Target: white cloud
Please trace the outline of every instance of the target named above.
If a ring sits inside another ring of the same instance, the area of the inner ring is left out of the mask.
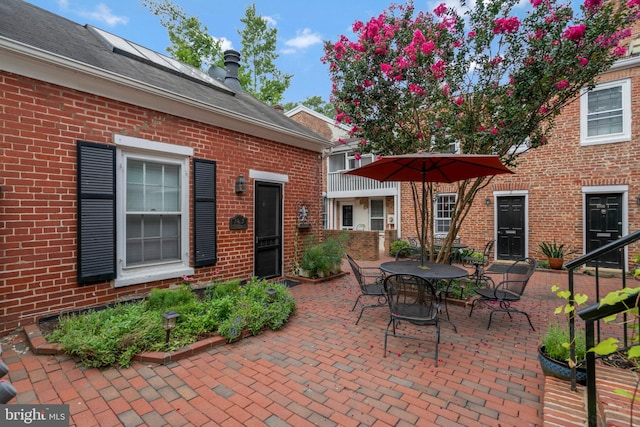
[[[214,40],[218,41],[221,43],[221,47],[223,52],[226,50],[233,49],[232,41],[224,37],[219,38],[215,38],[214,36]]]
[[[275,27],[277,24],[277,23],[276,19],[270,16],[262,16],[263,19],[267,24]]]
[[[118,16],[114,15],[108,6],[103,3],[99,3],[93,10],[88,11],[82,10],[77,12],[79,15],[92,20],[104,23],[109,27],[113,27],[120,24],[127,24],[129,20],[127,16]],[[60,4],[67,3],[65,0],[61,0]]]
[[[293,53],[299,49],[305,49],[311,46],[322,43],[322,36],[318,33],[314,33],[310,28],[305,28],[302,32],[298,31],[296,33],[296,37],[290,39],[285,41],[285,45],[289,47],[281,51],[284,53]]]

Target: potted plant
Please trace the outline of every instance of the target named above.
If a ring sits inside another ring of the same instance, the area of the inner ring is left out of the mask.
[[[552,376],[569,381],[571,380],[571,367],[572,363],[570,357],[569,332],[567,327],[563,327],[558,324],[549,324],[547,331],[542,337],[542,343],[538,349],[538,357],[542,370],[545,375]],[[586,347],[584,331],[578,329],[574,338],[575,346],[575,359],[578,366],[576,368],[576,379],[579,384],[586,384],[586,367],[579,365],[586,358]]]
[[[341,265],[345,252],[346,245],[349,237],[345,232],[336,237],[327,237],[320,243],[312,243],[312,240],[308,240],[302,255],[297,273],[301,277],[313,278],[318,277],[327,277],[341,272]]]
[[[557,245],[556,241],[554,239],[553,243],[542,241],[539,246],[542,252],[548,259],[550,269],[561,270],[564,262],[564,244]]]

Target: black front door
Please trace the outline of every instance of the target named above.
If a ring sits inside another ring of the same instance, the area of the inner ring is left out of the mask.
[[[282,275],[282,185],[278,184],[262,182],[256,182],[255,221],[255,275],[259,278],[268,278],[277,277]]]
[[[622,195],[618,193],[613,193],[609,194],[588,194],[586,197],[587,211],[586,225],[587,223],[586,237],[587,241],[586,248],[587,253],[607,244],[622,237]],[[622,255],[620,251],[616,251],[606,254],[600,261],[600,267],[622,269]]]
[[[525,258],[525,196],[506,196],[497,198],[497,259],[512,260]]]

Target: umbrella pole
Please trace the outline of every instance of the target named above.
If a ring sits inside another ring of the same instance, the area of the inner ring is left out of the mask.
[[[425,188],[425,178],[426,172],[423,166],[422,175],[422,201],[421,224],[422,232],[421,241],[422,239],[421,246],[421,263],[420,268],[427,269],[426,264],[426,250],[425,243],[426,245],[425,224],[426,205]]]

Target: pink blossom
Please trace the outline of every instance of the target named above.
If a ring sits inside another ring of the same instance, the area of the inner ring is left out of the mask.
[[[461,96],[459,96],[455,101],[455,102],[457,105],[461,105],[465,102],[463,97]]]
[[[455,48],[459,48],[462,44],[462,41],[460,40],[456,40],[454,43],[453,47]]]
[[[361,154],[359,152],[355,153],[355,157],[354,155],[355,160],[361,160]]]
[[[341,123],[344,122],[349,118],[347,114],[345,113],[339,113],[338,115],[337,113],[335,120],[337,123]]]
[[[424,133],[422,131],[420,132],[416,135],[418,139],[422,139],[424,137]]]
[[[509,34],[518,31],[520,24],[518,17],[511,17],[507,18],[499,18],[494,21],[494,26],[493,30],[494,34],[502,34],[504,33]]]
[[[622,46],[618,46],[613,49],[612,54],[615,56],[622,57],[626,55],[627,49],[626,47]]]
[[[434,14],[439,17],[440,17],[446,13],[447,9],[446,4],[444,3],[440,3],[434,10]]]
[[[366,146],[367,145],[367,141],[363,139],[360,141],[360,143],[362,146]]]
[[[474,30],[472,30],[468,33],[468,37],[471,38],[477,37],[475,36],[477,35],[476,32]]]
[[[365,87],[369,87],[373,85],[373,82],[371,80],[367,79],[365,81],[364,79],[363,86]]]
[[[380,160],[382,157],[383,156],[379,154],[376,156],[376,160]]]
[[[341,138],[339,138],[338,141],[338,143],[342,145],[345,144],[346,144],[346,140],[345,140]]]
[[[531,4],[535,7],[538,7],[542,2],[542,0],[531,0]]]
[[[575,41],[579,40],[583,38],[585,33],[586,27],[583,23],[579,25],[573,26],[568,27],[563,33],[562,36],[567,39],[570,40]]]
[[[602,0],[585,0],[584,3],[584,7],[589,11],[593,12],[595,11],[601,6]]]
[[[496,65],[501,63],[502,61],[502,59],[499,55],[498,57],[492,58],[490,62],[492,65]]]
[[[493,135],[495,135],[499,133],[498,129],[494,127],[493,127],[490,132]]]
[[[431,54],[435,49],[435,43],[431,41],[430,41],[423,43],[421,46],[421,52],[427,55]]]
[[[364,24],[360,21],[355,21],[352,27],[354,33],[356,33],[362,28]]]
[[[423,34],[420,30],[416,30],[415,32],[414,30],[413,38],[411,44],[419,45],[420,44],[426,41],[426,40]]]
[[[583,66],[583,67],[587,65],[589,61],[587,58],[583,57],[577,57],[578,60],[581,66]]]
[[[630,8],[631,8],[635,6],[640,5],[640,0],[629,0],[627,3],[627,7]]]
[[[544,114],[543,115],[547,113],[548,112],[548,108],[545,106],[541,106],[539,109],[540,114]]]
[[[483,132],[486,131],[486,127],[482,126],[479,126],[478,129],[479,132]]]
[[[442,87],[442,89],[444,96],[449,96],[450,89],[448,85],[448,84],[445,83]]]
[[[424,95],[426,93],[424,89],[420,86],[416,84],[410,84],[409,87],[409,91],[414,94],[420,96]]]
[[[435,63],[431,65],[430,69],[433,74],[435,78],[440,79],[444,77],[446,64],[443,60],[440,59]]]
[[[564,79],[557,83],[557,87],[558,89],[562,89],[568,86],[569,84],[568,80]]]
[[[389,64],[385,63],[382,63],[380,66],[381,70],[386,76],[390,76],[393,72],[394,71],[393,67]]]

